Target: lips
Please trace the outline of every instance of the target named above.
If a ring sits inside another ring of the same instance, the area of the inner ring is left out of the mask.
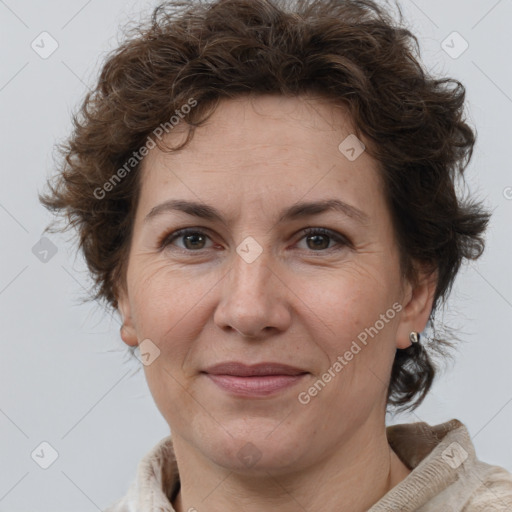
[[[237,362],[226,362],[210,367],[203,372],[215,385],[223,391],[235,396],[242,397],[251,398],[265,397],[279,393],[296,384],[309,373],[304,370],[296,367],[277,363],[262,363],[254,365],[248,365]]]
[[[237,362],[226,362],[211,367],[205,370],[205,373],[213,375],[226,375],[242,377],[263,376],[282,375],[293,376],[307,373],[305,370],[287,365],[267,362],[254,365],[248,365]]]

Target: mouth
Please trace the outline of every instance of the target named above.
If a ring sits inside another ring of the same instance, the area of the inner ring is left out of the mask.
[[[306,376],[308,372],[300,368],[290,366],[278,363],[262,363],[255,365],[248,365],[237,362],[226,362],[208,368],[202,372],[218,387],[224,391],[236,396],[255,397],[263,397],[278,393],[296,384]]]

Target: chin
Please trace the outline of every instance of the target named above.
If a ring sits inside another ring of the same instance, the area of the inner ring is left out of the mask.
[[[297,470],[297,464],[301,458],[300,448],[304,449],[303,439],[308,436],[289,427],[280,430],[278,421],[258,418],[252,420],[244,419],[224,424],[225,430],[217,424],[209,433],[209,437],[201,436],[199,442],[195,443],[198,450],[206,457],[216,464],[230,471],[240,473],[268,475],[269,472],[275,474],[281,471],[288,472],[290,466]]]

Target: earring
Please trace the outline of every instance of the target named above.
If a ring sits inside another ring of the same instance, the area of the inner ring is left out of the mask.
[[[409,336],[411,343],[418,343],[420,340],[420,335],[418,332],[414,331],[412,331]]]

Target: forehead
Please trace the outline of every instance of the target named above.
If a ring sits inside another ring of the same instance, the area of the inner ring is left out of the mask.
[[[291,159],[297,151],[309,151],[311,156],[327,151],[337,151],[340,137],[349,135],[354,131],[348,113],[344,107],[332,103],[325,99],[315,98],[309,96],[287,97],[280,95],[266,95],[264,96],[249,96],[221,101],[213,114],[205,124],[194,133],[194,141],[183,150],[187,158],[194,156],[192,152],[185,149],[200,149],[203,155],[209,154],[217,160],[225,157],[228,161],[236,158],[252,163],[259,157],[244,153],[247,147],[283,158]],[[180,125],[167,135],[165,140],[172,144],[184,140],[185,126]],[[281,150],[285,147],[295,150],[293,154],[285,155]],[[313,147],[319,151],[312,152]],[[174,154],[179,155],[182,151]]]
[[[192,141],[180,151],[165,153],[156,148],[150,151],[143,164],[141,201],[145,209],[152,207],[152,203],[169,199],[169,195],[178,195],[195,200],[208,198],[226,203],[227,196],[231,203],[241,199],[262,204],[266,198],[296,201],[302,197],[312,200],[342,192],[345,199],[365,204],[364,196],[382,192],[377,162],[364,151],[353,161],[339,147],[347,140],[356,141],[350,118],[345,109],[326,100],[304,97],[261,96],[240,98],[221,102],[206,124],[196,129]],[[187,135],[182,126],[169,134],[165,140],[172,146],[181,143]]]

